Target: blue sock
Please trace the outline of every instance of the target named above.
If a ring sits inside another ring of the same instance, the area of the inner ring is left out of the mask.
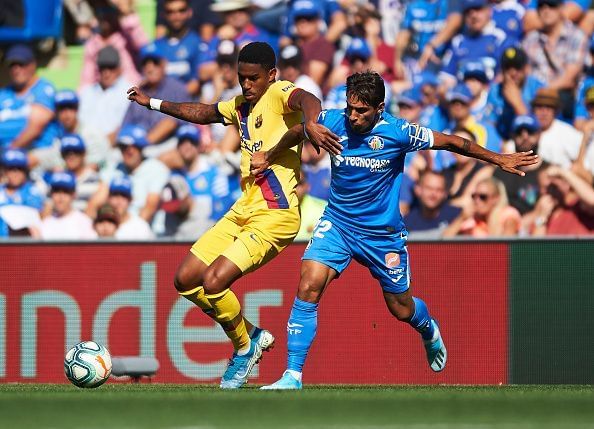
[[[311,303],[303,301],[298,298],[295,298],[291,313],[287,325],[288,349],[288,358],[287,369],[301,372],[310,347],[316,334],[317,324],[317,312],[318,304]]]
[[[431,317],[429,314],[428,309],[424,301],[419,298],[413,297],[413,300],[415,304],[415,310],[413,315],[408,322],[413,328],[419,332],[424,340],[429,340],[433,338],[434,332],[434,327],[431,321]]]

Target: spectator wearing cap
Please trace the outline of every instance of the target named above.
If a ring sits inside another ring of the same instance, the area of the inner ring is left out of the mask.
[[[345,58],[348,62],[350,67],[349,75],[355,73],[364,71],[368,69],[372,53],[371,49],[365,39],[361,38],[353,38],[350,43],[345,53]],[[330,90],[327,95],[324,104],[324,109],[341,109],[345,108],[347,103],[346,90],[346,84],[342,83]],[[391,86],[384,81],[385,91],[385,102],[386,106],[390,106],[391,100]]]
[[[153,158],[144,158],[142,150],[148,145],[145,131],[141,127],[128,125],[123,127],[117,138],[117,146],[121,152],[123,161],[115,167],[105,169],[100,173],[101,181],[99,188],[88,203],[87,212],[91,217],[95,217],[97,208],[106,202],[109,194],[109,185],[115,178],[128,177],[132,183],[132,198],[130,206],[130,210],[133,214],[137,214],[150,223],[159,205],[159,196],[169,177],[169,169],[160,161]]]
[[[149,41],[141,26],[139,16],[132,10],[128,8],[130,2],[122,2],[114,3],[101,1],[95,11],[98,22],[98,32],[89,38],[84,46],[83,66],[81,71],[80,90],[99,81],[99,69],[97,63],[99,51],[106,46],[111,46],[115,48],[119,55],[122,72],[126,80],[133,84],[138,84],[142,78],[135,65],[138,54],[142,46],[146,45]]]
[[[117,212],[114,207],[108,204],[104,204],[98,209],[97,214],[93,222],[93,226],[98,238],[115,238],[116,231],[119,225],[119,217]]]
[[[323,95],[320,87],[309,75],[302,73],[303,58],[301,50],[297,45],[289,44],[281,49],[277,65],[280,73],[279,79],[293,82],[296,86],[305,90],[315,95],[318,99],[323,100]]]
[[[52,168],[58,154],[55,140],[57,136],[57,127],[54,121],[54,97],[55,91],[53,85],[44,78],[37,76],[37,63],[32,49],[25,45],[18,44],[10,47],[6,53],[3,61],[8,65],[9,79],[9,85],[0,89],[0,148],[10,148],[30,150],[32,167],[39,163],[44,167]]]
[[[413,70],[417,70],[417,63],[427,43],[445,26],[448,10],[448,0],[414,0],[406,5],[406,9],[403,21],[395,42],[395,62],[394,69],[398,76],[402,78],[410,74],[414,75]],[[437,50],[436,55],[443,55],[442,50]]]
[[[448,103],[448,110],[451,122],[451,128],[464,128],[469,130],[476,138],[477,144],[492,151],[501,152],[501,140],[494,127],[488,123],[479,121],[471,114],[471,106],[474,100],[472,92],[465,83],[459,83],[446,93],[446,99]]]
[[[119,240],[147,240],[154,239],[154,235],[147,221],[132,211],[130,206],[133,198],[133,183],[130,178],[124,176],[114,178],[109,185],[109,191],[108,204],[114,208],[117,214],[119,220],[119,224],[114,237]]]
[[[534,114],[541,128],[541,137],[539,143],[538,152],[543,161],[566,168],[570,168],[572,164],[578,157],[580,150],[583,137],[583,134],[571,125],[556,118],[560,108],[560,99],[557,90],[550,88],[541,88],[537,93],[535,97],[532,101],[532,106]],[[590,171],[594,163],[586,158],[587,167]]]
[[[171,177],[169,184],[163,194],[164,209],[167,213],[166,224],[170,232],[176,230],[175,237],[185,239],[201,235],[219,220],[235,201],[238,182],[229,177],[224,168],[215,163],[212,159],[202,153],[200,145],[200,131],[194,125],[183,125],[177,133],[178,143],[177,150],[184,163],[184,167]],[[180,181],[179,176],[185,178],[185,187]],[[171,224],[178,224],[176,228]]]
[[[548,87],[559,91],[561,112],[565,118],[573,118],[573,93],[575,89],[584,63],[587,41],[585,34],[570,21],[564,18],[562,12],[563,0],[537,0],[537,11],[542,24],[542,28],[529,32],[523,41],[522,45],[528,56],[531,68],[536,77],[546,83]]]
[[[297,20],[299,16],[304,17],[312,17],[317,16],[319,20],[318,22],[325,39],[334,44],[339,40],[347,28],[347,18],[339,2],[335,0],[294,0],[289,2],[288,13],[284,35],[290,37],[294,37],[298,34],[297,27]]]
[[[78,117],[80,124],[79,132],[84,138],[88,146],[88,153],[87,160],[92,163],[101,164],[109,161],[109,153],[127,110],[129,106],[128,100],[122,96],[131,85],[122,72],[122,66],[119,52],[113,47],[108,45],[99,50],[96,61],[98,72],[98,81],[87,86],[81,90]]]
[[[150,98],[166,99],[178,102],[186,101],[189,97],[184,84],[174,78],[167,76],[165,72],[167,61],[157,45],[151,44],[144,47],[141,52],[141,59],[144,82],[140,87]],[[175,141],[171,139],[178,125],[177,120],[160,112],[152,111],[135,103],[130,103],[123,121],[123,126],[132,125],[142,127],[147,132],[146,139],[151,148],[145,152],[147,156],[154,157],[175,147]]]
[[[522,216],[531,212],[534,208],[539,196],[539,179],[538,181],[539,170],[542,165],[542,158],[539,158],[538,163],[528,166],[522,166],[518,168],[526,174],[523,176],[511,175],[507,174],[501,170],[493,168],[489,166],[487,168],[493,171],[493,177],[501,181],[504,185],[506,189],[510,205],[518,210]],[[534,116],[528,115],[519,115],[514,118],[511,128],[511,134],[514,146],[512,151],[519,152],[532,151],[537,154],[541,132],[540,125]]]
[[[40,232],[42,240],[91,240],[97,237],[91,218],[82,212],[73,207],[73,203],[75,199],[76,187],[76,180],[72,175],[66,172],[55,172],[50,179],[50,188],[51,214],[42,220],[40,228]]]
[[[253,6],[251,0],[216,0],[211,3],[210,8],[213,12],[222,14],[223,20],[223,24],[218,30],[216,36],[209,41],[207,47],[202,53],[201,62],[199,65],[199,75],[200,81],[206,82],[211,80],[217,72],[216,56],[219,43],[224,39],[230,39],[234,41],[239,48],[249,43],[257,41],[269,43],[272,46],[277,46],[277,37],[271,34],[267,31],[255,25],[251,19],[253,11]]]
[[[73,134],[79,132],[78,111],[79,103],[79,99],[77,95],[73,90],[67,89],[56,91],[54,99],[56,115],[56,117],[59,129],[59,135],[62,136],[68,134]]]
[[[324,88],[325,81],[331,72],[334,56],[336,49],[333,43],[325,38],[321,29],[322,15],[322,10],[319,5],[310,0],[297,0],[292,5],[290,13],[294,20],[295,24],[295,29],[294,38],[302,53],[303,68],[303,72],[311,77],[319,87]]]
[[[201,55],[201,47],[205,43],[195,31],[189,26],[193,13],[188,0],[163,0],[163,12],[166,35],[153,41],[167,61],[166,66],[166,74],[183,82],[186,86],[186,91],[193,96],[198,94],[200,87],[198,79],[198,67]]]
[[[43,207],[45,198],[39,187],[29,179],[29,162],[25,151],[14,149],[8,149],[2,154],[1,163],[3,178],[0,182],[0,237],[7,237],[15,235],[32,235],[33,229],[39,226],[39,214]]]
[[[473,99],[471,106],[471,113],[476,120],[483,123],[489,116],[487,110],[487,98],[489,87],[489,77],[484,65],[482,62],[475,62],[469,61],[464,64],[460,72],[460,79],[469,89],[472,95]]]
[[[99,186],[99,175],[96,170],[85,162],[86,151],[86,147],[84,142],[80,136],[75,134],[68,134],[61,138],[60,150],[65,166],[64,171],[70,174],[75,178],[76,184],[76,190],[75,199],[73,203],[74,208],[85,211],[89,200],[96,192]]]
[[[448,121],[447,114],[440,103],[440,99],[438,90],[439,82],[436,75],[427,70],[416,75],[413,81],[414,88],[420,93],[422,110],[419,120],[419,124],[425,127],[442,132],[448,127]]]
[[[454,37],[451,42],[451,46],[446,52],[443,58],[443,66],[440,76],[449,88],[456,83],[456,77],[466,62],[483,62],[489,80],[493,79],[498,71],[501,55],[510,42],[507,38],[504,31],[496,27],[492,19],[492,12],[487,0],[462,0],[465,31]]]
[[[489,91],[486,108],[488,120],[495,124],[497,131],[505,140],[511,137],[511,125],[516,115],[527,115],[531,112],[530,104],[539,89],[545,86],[543,82],[530,73],[527,55],[521,47],[509,47],[504,52],[501,59],[502,82],[493,84]]]

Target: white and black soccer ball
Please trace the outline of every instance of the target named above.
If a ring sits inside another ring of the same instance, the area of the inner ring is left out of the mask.
[[[83,388],[93,388],[98,387],[107,381],[112,371],[112,365],[110,353],[104,346],[92,341],[84,341],[71,348],[65,355],[64,366],[66,376],[75,386]]]

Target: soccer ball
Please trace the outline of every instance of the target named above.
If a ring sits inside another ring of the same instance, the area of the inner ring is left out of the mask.
[[[75,386],[83,388],[93,388],[98,387],[104,383],[110,376],[112,368],[111,356],[107,349],[103,346],[92,341],[86,341],[78,344],[71,348],[65,355],[64,366],[66,376]]]

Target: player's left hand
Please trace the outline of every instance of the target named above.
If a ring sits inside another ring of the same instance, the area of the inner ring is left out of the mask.
[[[267,152],[265,151],[254,152],[251,158],[250,165],[250,174],[256,177],[264,172],[271,165],[267,158]]]
[[[343,148],[339,141],[339,137],[324,126],[315,122],[309,122],[305,124],[305,129],[308,138],[319,155],[321,148],[334,155],[339,155]]]
[[[526,152],[520,152],[509,154],[502,154],[500,159],[499,166],[504,171],[521,176],[525,176],[525,172],[517,168],[520,167],[527,166],[535,164],[538,162],[538,155],[533,154],[533,150]]]

